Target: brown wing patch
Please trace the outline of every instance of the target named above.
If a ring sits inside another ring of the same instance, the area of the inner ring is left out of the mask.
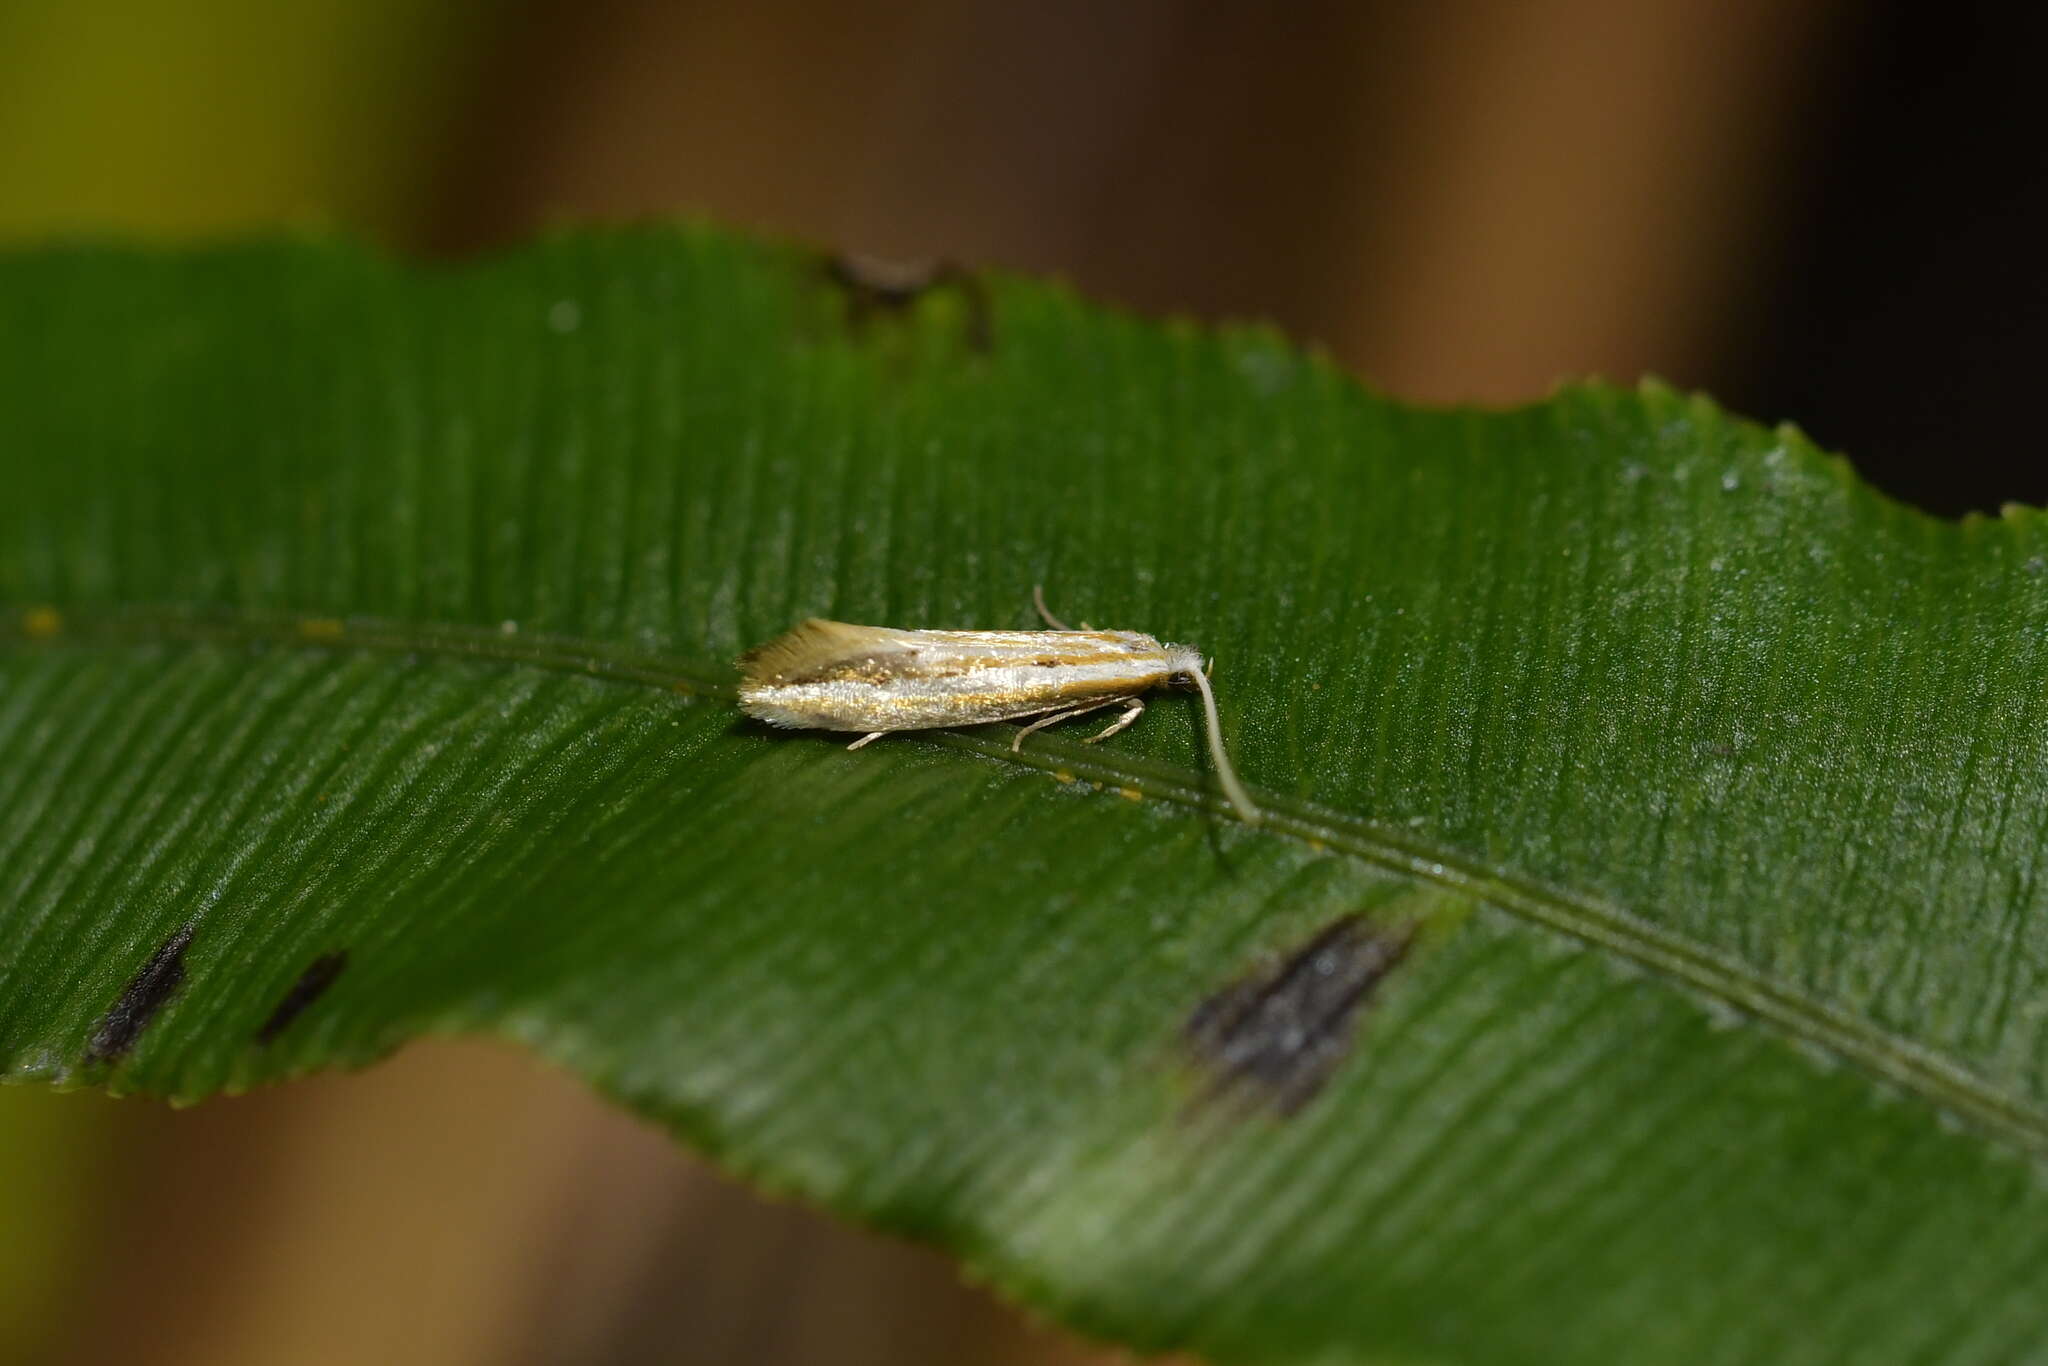
[[[738,662],[746,682],[754,684],[795,684],[876,671],[892,658],[901,661],[916,654],[915,647],[896,638],[895,633],[878,628],[813,618],[742,655]]]

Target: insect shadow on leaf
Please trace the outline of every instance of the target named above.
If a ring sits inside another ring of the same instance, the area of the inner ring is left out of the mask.
[[[333,985],[347,965],[348,957],[345,950],[337,950],[315,958],[282,997],[256,1033],[256,1042],[266,1045],[278,1037]]]
[[[1182,1030],[1184,1047],[1206,1082],[1197,1102],[1205,1107],[1224,1101],[1232,1111],[1261,1107],[1287,1117],[1295,1114],[1322,1090],[1352,1047],[1360,1013],[1382,981],[1404,960],[1416,936],[1415,923],[1383,928],[1354,913],[1337,919],[1273,963],[1246,974],[1202,1001],[1190,1014]]]
[[[170,935],[136,974],[127,982],[116,1001],[95,1027],[87,1048],[86,1061],[94,1065],[115,1062],[128,1055],[151,1023],[183,984],[186,974],[183,958],[197,927],[189,922]]]

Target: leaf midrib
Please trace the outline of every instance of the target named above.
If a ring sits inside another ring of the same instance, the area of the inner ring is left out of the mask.
[[[1616,903],[1510,871],[1351,814],[1252,785],[1265,817],[1257,831],[1345,853],[1406,876],[1451,890],[1600,949],[1775,1028],[1791,1038],[1826,1049],[1858,1069],[1973,1123],[1988,1136],[2038,1158],[2048,1158],[2048,1114],[1946,1056],[1712,947],[1646,921]],[[706,699],[733,698],[732,679],[702,661],[635,646],[495,626],[153,605],[101,606],[78,609],[46,605],[0,614],[0,648],[133,647],[172,644],[273,647],[428,655],[521,665]],[[1174,802],[1227,820],[1235,817],[1228,800],[1192,769],[1044,735],[1025,753],[1010,749],[1011,728],[990,726],[975,730],[921,732],[920,739],[1146,799]]]

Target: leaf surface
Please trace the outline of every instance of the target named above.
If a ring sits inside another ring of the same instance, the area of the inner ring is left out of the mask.
[[[56,249],[0,259],[0,1065],[7,1077],[192,1098],[381,1055],[423,1032],[482,1031],[521,1040],[758,1182],[954,1249],[976,1273],[1093,1334],[1232,1362],[2010,1362],[2042,1353],[2048,999],[2039,851],[2048,821],[2048,530],[2034,511],[1949,524],[1886,500],[1790,429],[1764,430],[1667,390],[1576,387],[1512,413],[1417,411],[1378,398],[1266,333],[1141,323],[1025,281],[953,282],[889,308],[799,255],[700,230],[572,235],[465,269],[402,267],[337,244],[273,244],[179,255]],[[1028,628],[1036,582],[1062,614],[1204,648],[1237,764],[1270,818],[1251,830],[1219,798],[1192,695],[1160,694],[1135,728],[1096,748],[1080,723],[1009,750],[1010,727],[892,737],[849,755],[844,736],[769,732],[732,705],[733,656],[810,615],[904,627]]]

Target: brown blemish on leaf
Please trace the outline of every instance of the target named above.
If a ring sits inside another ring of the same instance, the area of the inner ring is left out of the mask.
[[[53,638],[62,632],[63,626],[62,615],[54,608],[43,605],[26,610],[22,618],[22,629],[27,638],[34,640],[44,640]]]
[[[949,262],[934,260],[899,261],[859,254],[833,256],[825,264],[826,276],[847,295],[849,323],[857,330],[865,328],[879,316],[901,316],[929,291],[948,287],[958,293],[964,307],[966,344],[976,353],[986,353],[992,346],[991,312],[987,292],[977,276]]]
[[[85,1056],[88,1063],[116,1062],[132,1051],[138,1039],[185,980],[184,954],[193,937],[195,926],[188,923],[170,936],[131,979],[94,1031]]]
[[[314,959],[285,994],[257,1032],[256,1042],[267,1045],[286,1030],[300,1015],[332,986],[347,964],[347,952],[343,950],[324,954]]]
[[[1206,1099],[1228,1097],[1269,1107],[1283,1116],[1295,1113],[1318,1094],[1352,1047],[1359,1013],[1379,985],[1402,961],[1414,941],[1415,925],[1382,928],[1355,914],[1336,920],[1273,964],[1256,969],[1204,1000],[1188,1017],[1182,1037],[1198,1068],[1210,1078]]]

